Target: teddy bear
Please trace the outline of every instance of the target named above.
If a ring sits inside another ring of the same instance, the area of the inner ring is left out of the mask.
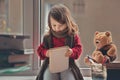
[[[101,32],[97,31],[96,31],[94,35],[94,44],[96,48],[93,52],[90,58],[89,56],[88,56],[84,58],[84,62],[88,65],[91,65],[92,63],[92,61],[96,63],[102,63],[100,64],[109,63],[115,60],[116,58],[117,53],[117,49],[116,45],[112,42],[112,35],[110,31]]]

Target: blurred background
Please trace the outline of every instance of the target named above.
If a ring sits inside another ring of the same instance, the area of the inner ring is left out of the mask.
[[[13,53],[11,56],[7,55],[6,61],[7,61],[6,64],[11,64],[10,61],[16,62],[18,59],[18,63],[14,65],[12,65],[12,68],[16,67],[16,65],[20,67],[26,65],[30,66],[28,70],[28,68],[21,72],[13,74],[4,74],[1,71],[1,75],[36,75],[41,66],[41,62],[38,58],[36,54],[36,50],[38,45],[42,42],[43,35],[44,33],[47,29],[47,19],[48,13],[52,5],[57,4],[59,3],[64,4],[69,8],[74,19],[78,25],[79,27],[81,42],[83,46],[83,51],[81,56],[77,62],[84,75],[88,75],[90,74],[86,71],[89,71],[89,67],[85,65],[84,61],[83,60],[86,55],[91,55],[95,48],[93,41],[95,31],[111,31],[113,39],[113,43],[115,43],[117,47],[118,51],[117,53],[118,53],[116,61],[120,61],[120,36],[119,38],[120,28],[120,4],[119,6],[120,1],[118,0],[0,0],[0,50],[10,50],[6,54],[11,54],[11,50],[12,48],[12,53],[14,52],[14,56]],[[14,50],[17,50],[20,54],[18,55]],[[15,60],[15,58],[14,60],[15,56],[19,57]],[[11,66],[9,66],[6,68],[11,68]],[[5,52],[1,52],[2,55]],[[1,66],[1,69],[3,69],[3,66]],[[19,52],[21,50],[24,52]]]
[[[87,0],[61,0],[63,1],[55,0],[43,0],[42,5],[42,19],[41,23],[43,28],[42,29],[47,25],[47,15],[51,6],[55,4],[60,3],[64,4],[69,8],[74,19],[78,25],[79,26],[81,41],[83,45],[83,52],[79,60],[80,67],[86,67],[86,66],[83,61],[84,57],[88,54],[89,55],[91,55],[95,48],[94,43],[93,45],[93,40],[95,31],[111,31],[113,39],[113,44],[114,42],[117,46],[118,50],[118,55],[116,60],[120,60],[119,57],[120,57],[119,53],[120,45],[119,31],[120,22],[120,15],[119,17],[120,12],[119,8],[120,8],[119,4],[119,0]]]

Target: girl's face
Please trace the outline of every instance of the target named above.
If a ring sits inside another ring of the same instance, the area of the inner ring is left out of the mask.
[[[53,30],[53,31],[58,32],[62,31],[67,28],[66,24],[61,24],[51,17],[50,18],[51,26]]]

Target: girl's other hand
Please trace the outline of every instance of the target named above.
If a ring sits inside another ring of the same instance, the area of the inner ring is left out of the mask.
[[[49,57],[49,50],[47,50],[46,53],[46,57]]]
[[[72,49],[68,49],[68,50],[65,55],[66,57],[70,57],[73,52]]]

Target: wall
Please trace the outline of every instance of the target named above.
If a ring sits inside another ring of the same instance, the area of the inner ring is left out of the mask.
[[[62,3],[67,5],[72,13],[73,16],[76,22],[79,26],[81,41],[83,45],[83,52],[80,58],[77,62],[78,62],[79,65],[80,63],[80,67],[87,67],[83,61],[84,57],[87,55],[91,55],[93,51],[95,48],[94,44],[93,43],[94,32],[97,31],[109,31],[107,30],[111,31],[113,38],[113,44],[114,42],[117,46],[118,50],[118,55],[117,60],[120,60],[120,53],[119,55],[120,49],[120,44],[119,46],[120,41],[119,34],[120,18],[119,13],[120,15],[120,4],[119,6],[120,1],[118,0],[76,0],[78,1],[74,0],[63,0],[59,2],[59,0],[44,0],[44,3],[50,3],[54,4],[58,3]],[[83,8],[82,12],[75,13],[73,6],[74,3],[80,3],[78,2],[82,2]],[[70,4],[67,4],[68,3]],[[44,8],[43,9],[44,11]]]
[[[120,11],[120,4],[119,6],[120,1],[118,0],[85,0],[85,12],[82,17],[81,16],[78,20],[77,18],[78,23],[80,26],[80,33],[82,34],[80,34],[83,45],[83,55],[82,55],[80,60],[79,61],[82,67],[86,66],[85,65],[83,62],[83,58],[88,54],[91,55],[92,52],[95,48],[93,42],[94,32],[97,31],[111,31],[113,38],[113,44],[114,42],[117,46],[118,50],[118,56],[116,60],[120,60],[120,53],[119,55],[120,49],[120,43],[119,45],[120,41],[119,35],[120,31],[119,33],[120,26],[119,28],[120,24],[120,15],[119,17]]]

